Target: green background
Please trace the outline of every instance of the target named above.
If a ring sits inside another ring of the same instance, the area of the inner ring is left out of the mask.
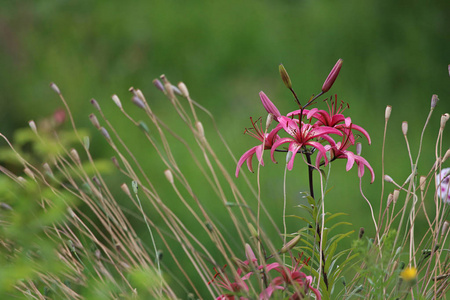
[[[249,116],[266,118],[258,94],[262,89],[284,114],[298,107],[279,77],[278,64],[283,63],[290,75],[294,88],[302,101],[319,92],[323,82],[336,61],[341,57],[344,61],[340,75],[328,96],[335,93],[351,107],[344,113],[352,118],[353,122],[365,128],[372,137],[372,146],[362,139],[363,155],[373,166],[377,177],[371,186],[368,174],[362,180],[363,190],[376,209],[379,205],[381,181],[381,150],[386,105],[393,106],[386,144],[386,172],[401,184],[410,173],[409,158],[401,131],[401,121],[409,121],[409,139],[413,155],[417,155],[419,137],[429,109],[432,94],[438,94],[441,99],[426,132],[419,174],[428,173],[435,160],[434,151],[441,113],[450,112],[450,82],[447,66],[450,62],[450,1],[293,1],[98,1],[13,1],[3,0],[0,5],[0,132],[11,138],[15,129],[27,125],[28,120],[44,118],[63,105],[48,86],[51,81],[57,84],[68,101],[78,127],[92,127],[92,150],[95,157],[110,157],[112,152],[89,122],[88,115],[94,111],[88,100],[95,98],[134,150],[145,168],[159,167],[150,148],[140,146],[142,135],[120,115],[110,99],[111,94],[117,94],[130,112],[140,114],[129,101],[129,86],[140,88],[157,114],[178,124],[170,104],[152,84],[152,80],[163,73],[174,83],[185,81],[192,97],[215,115],[221,131],[237,158],[258,142],[242,132],[250,125]],[[326,208],[331,212],[346,211],[355,228],[365,227],[369,237],[374,235],[368,206],[360,194],[356,167],[346,174],[344,161],[337,161],[333,165],[329,187],[334,187],[326,201]],[[266,155],[266,165],[261,171],[263,199],[274,213],[274,217],[281,226],[283,166],[283,157],[278,156],[279,165],[272,164]],[[293,172],[288,173],[287,192],[289,213],[296,213],[301,191],[307,191],[307,172],[300,158],[296,160]],[[235,165],[218,145],[217,151],[223,154],[230,173],[234,173]],[[152,179],[158,182],[164,182],[162,165]],[[221,203],[208,198],[209,208],[221,210]],[[211,128],[204,128],[212,141],[217,140]],[[444,134],[444,150],[449,148],[448,133]],[[186,166],[186,174],[195,174],[195,168]],[[290,230],[294,231],[298,223],[290,221]],[[395,188],[387,183],[385,191],[390,192]],[[256,175],[250,174],[249,179],[256,183]],[[201,187],[202,182],[193,181],[193,185]],[[317,107],[325,108],[320,100]],[[419,223],[425,219],[420,214]]]

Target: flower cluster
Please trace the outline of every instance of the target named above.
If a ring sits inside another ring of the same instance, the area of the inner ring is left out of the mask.
[[[247,260],[238,264],[242,265],[237,270],[235,278],[232,281],[228,276],[224,274],[223,270],[217,271],[213,279],[208,284],[214,283],[222,288],[229,291],[229,293],[223,294],[216,298],[218,300],[247,300],[249,293],[249,287],[246,282],[252,277],[258,277],[257,280],[261,281],[264,288],[260,294],[258,299],[269,299],[274,296],[276,291],[282,291],[288,293],[291,299],[304,299],[310,291],[315,294],[316,299],[321,300],[320,292],[312,286],[313,278],[300,271],[302,267],[308,263],[308,260],[301,262],[301,256],[293,262],[293,266],[289,268],[278,263],[277,262],[265,265],[260,265],[250,245],[246,244],[245,249]],[[274,278],[270,278],[269,272],[273,270],[280,274]]]
[[[372,167],[363,157],[348,150],[349,146],[356,145],[356,137],[353,131],[357,131],[368,139],[369,145],[371,142],[369,134],[360,126],[353,124],[350,117],[345,117],[343,111],[349,106],[344,106],[343,102],[339,102],[336,95],[327,101],[328,111],[316,108],[306,109],[318,97],[330,89],[338,74],[343,60],[339,60],[325,81],[320,94],[308,101],[306,105],[301,105],[292,89],[290,80],[284,68],[280,68],[283,80],[288,88],[292,91],[300,108],[283,116],[262,90],[259,95],[264,107],[269,114],[269,118],[279,123],[268,133],[268,125],[264,131],[260,123],[252,121],[253,128],[246,131],[262,143],[245,152],[238,161],[235,175],[238,177],[242,165],[246,162],[249,170],[253,172],[252,159],[255,153],[260,164],[264,166],[263,155],[263,150],[270,150],[271,160],[276,163],[274,152],[290,152],[290,157],[287,166],[288,170],[292,170],[295,158],[297,154],[311,155],[317,151],[315,167],[319,168],[336,159],[347,159],[346,170],[349,171],[355,163],[358,167],[358,176],[362,178],[366,166],[371,174],[371,182],[375,181]],[[280,137],[280,131],[287,133],[289,137]],[[342,137],[342,141],[336,142],[334,136]],[[280,146],[287,144],[287,149]]]

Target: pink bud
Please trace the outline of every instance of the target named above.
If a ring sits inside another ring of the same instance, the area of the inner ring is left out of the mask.
[[[326,92],[331,88],[337,77],[340,71],[342,64],[343,60],[341,59],[339,59],[329,74],[324,83],[322,87],[322,92]]]
[[[264,92],[261,91],[259,94],[264,107],[268,113],[271,113],[275,118],[273,119],[277,120],[277,118],[281,117],[281,115],[279,111],[276,107],[264,93]]]

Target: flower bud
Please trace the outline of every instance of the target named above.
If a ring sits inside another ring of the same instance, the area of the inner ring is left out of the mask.
[[[154,78],[153,83],[158,90],[159,88],[159,90],[164,92],[164,87],[160,80],[159,79],[155,79]]]
[[[384,176],[384,180],[387,182],[391,183],[395,181],[388,175],[386,173]]]
[[[24,168],[24,173],[34,180],[35,180],[35,176],[32,170],[27,167]]]
[[[396,203],[399,197],[400,190],[396,189],[395,189],[393,193],[393,200],[394,204]]]
[[[172,174],[171,170],[168,169],[164,171],[164,173],[166,177],[166,178],[169,182],[171,184],[175,183],[174,182],[173,174]]]
[[[419,181],[419,186],[422,193],[423,193],[426,185],[426,176],[420,176]]]
[[[114,94],[113,96],[112,94],[112,99],[117,106],[121,109],[122,109],[122,105],[120,100],[116,94]]]
[[[431,108],[434,108],[437,104],[437,103],[439,100],[438,96],[439,95],[433,94],[431,100]]]
[[[58,87],[55,83],[51,82],[53,83],[50,83],[50,87],[54,90],[52,91],[55,91],[59,96],[61,93]]]
[[[95,108],[99,111],[101,110],[99,105],[97,101],[95,99],[91,99],[90,101],[91,103],[94,107]]]
[[[101,126],[100,125],[98,121],[98,120],[94,114],[90,114],[89,117],[91,122],[94,126],[95,127],[98,129],[100,129]]]
[[[289,76],[286,70],[282,64],[280,64],[279,67],[279,71],[282,79],[284,83],[288,89],[292,89],[292,84]]]
[[[388,196],[387,201],[387,207],[388,209],[393,201],[394,196],[393,195],[391,192]]]
[[[202,139],[205,138],[204,128],[201,122],[199,121],[198,120],[195,124],[195,125],[197,132],[196,131],[198,138]]]
[[[441,116],[441,120],[440,125],[441,129],[444,129],[446,122],[449,120],[450,116],[448,113],[446,113]]]
[[[300,241],[301,237],[301,235],[298,235],[296,236],[284,245],[280,251],[280,253],[285,253],[289,251],[294,248],[299,241]]]
[[[449,77],[450,75],[450,65],[449,63],[448,67]]]
[[[406,121],[402,122],[402,131],[403,135],[407,135],[408,129],[408,123],[409,122]]]
[[[324,83],[322,87],[322,92],[326,92],[331,88],[335,81],[340,71],[342,64],[343,60],[341,59],[339,59],[329,74]]]
[[[116,168],[120,170],[120,166],[116,157],[111,157],[111,160]]]
[[[75,150],[77,149],[72,148],[70,151],[70,153],[72,157],[72,158],[77,164],[81,164],[81,161],[77,151]]]
[[[143,101],[138,97],[137,96],[133,96],[132,99],[131,99],[134,104],[138,107],[142,109],[145,109],[145,105]]]
[[[255,238],[259,238],[257,237],[259,236],[257,231],[254,226],[250,223],[248,223],[248,226],[251,236]]]
[[[281,118],[281,115],[279,111],[276,107],[265,94],[265,93],[261,91],[259,94],[261,100],[263,105],[267,112],[273,114],[276,121],[280,116]]]
[[[128,187],[124,182],[120,187],[121,187],[121,188],[127,195],[127,196],[131,197],[131,195],[130,191]]]
[[[54,175],[48,163],[44,163],[43,166],[44,171],[45,169],[46,174],[52,177],[54,176]]]
[[[189,97],[189,92],[186,86],[183,82],[179,82],[178,85],[178,87],[182,95],[187,98]]]
[[[392,109],[392,106],[388,105],[386,108],[385,113],[385,120],[387,121],[390,117]]]
[[[29,123],[29,126],[34,133],[37,134],[37,130],[36,123],[32,120],[31,120],[27,123]]]
[[[101,127],[100,130],[101,134],[108,140],[111,140],[111,138],[107,130],[103,127]]]
[[[449,224],[450,225],[448,221],[445,221],[443,225],[442,224],[441,235],[444,236],[447,234],[449,228]]]

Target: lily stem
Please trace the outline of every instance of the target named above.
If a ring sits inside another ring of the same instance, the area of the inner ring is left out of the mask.
[[[311,163],[311,154],[313,154],[308,151],[305,151],[305,154],[308,165],[308,171],[309,183],[310,195],[314,200],[314,193],[313,176],[313,172],[314,168]],[[323,249],[321,249],[321,253],[320,253],[322,261],[322,265],[321,270],[324,282],[326,286],[327,291],[329,287],[327,274],[325,270],[325,266],[326,260],[325,255]],[[315,220],[316,224],[316,231],[319,238],[319,248],[321,248],[320,245],[322,242],[321,233],[320,222],[319,220]]]

